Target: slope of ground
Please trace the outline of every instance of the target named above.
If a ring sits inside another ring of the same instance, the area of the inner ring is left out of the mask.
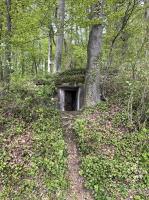
[[[30,91],[31,85],[29,85],[26,90],[19,88],[20,89],[15,88],[12,92],[3,93],[0,98],[0,200],[7,200],[13,199],[18,200],[34,200],[38,199],[63,200],[67,186],[67,183],[65,175],[66,169],[66,159],[65,146],[59,113],[56,110],[49,97],[49,95],[46,101],[45,95],[43,98],[43,90],[34,91]]]
[[[141,200],[145,200],[149,199],[149,151],[148,134],[149,130],[144,128],[139,132],[135,131],[134,126],[129,123],[126,110],[119,106],[108,103],[101,103],[93,108],[87,109],[77,117],[70,114],[63,115],[61,122],[61,117],[54,104],[52,97],[55,88],[54,83],[47,86],[36,86],[32,83],[21,83],[19,86],[15,85],[11,87],[9,92],[7,91],[0,92],[0,200],[7,200],[11,199],[18,200],[52,200],[79,199],[77,200],[93,199],[88,191],[92,191],[95,200],[123,200],[128,199]],[[85,190],[84,181],[85,179],[85,186],[90,190]]]
[[[85,178],[86,182],[86,186],[93,191],[96,200],[121,200],[126,199],[145,200],[149,199],[149,145],[148,134],[149,130],[145,129],[139,132],[133,131],[133,127],[130,127],[125,110],[117,106],[106,103],[101,103],[96,107],[91,109],[87,109],[83,114],[77,118],[74,125],[78,140],[79,148],[82,155],[81,173]]]

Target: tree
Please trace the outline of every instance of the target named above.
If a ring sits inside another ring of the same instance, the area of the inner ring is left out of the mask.
[[[52,71],[52,45],[53,33],[53,29],[52,25],[49,26],[48,39],[48,73],[51,73]]]
[[[145,0],[145,2],[144,0],[146,8],[145,11],[145,15],[146,19],[149,19],[149,0]]]
[[[93,17],[96,22],[96,23],[92,25],[91,30],[89,36],[89,38],[87,50],[87,70],[85,82],[85,105],[88,106],[93,106],[97,104],[100,100],[101,93],[100,92],[100,78],[99,63],[99,59],[101,51],[102,43],[103,27],[101,19],[103,15],[103,3],[102,1],[98,1],[98,3],[92,6],[92,13]]]
[[[6,10],[6,31],[7,29],[6,34],[6,48],[5,53],[6,63],[4,71],[4,77],[5,81],[9,83],[10,79],[11,62],[11,32],[12,28],[11,15],[10,16],[11,10],[11,0],[5,0]]]
[[[59,24],[57,32],[56,46],[55,59],[55,70],[58,71],[56,72],[61,71],[62,55],[63,44],[64,36],[64,26],[65,10],[65,0],[59,0],[58,9],[58,14],[57,12],[58,18],[58,24]]]
[[[52,52],[52,45],[51,36],[51,32],[49,29],[48,40],[48,73],[51,73],[52,69],[51,64],[52,66],[52,60],[51,56]]]
[[[2,64],[3,66],[2,59],[2,46],[1,48],[2,42],[2,28],[3,30],[2,21],[2,11],[0,7],[0,80],[3,80],[3,68]],[[0,4],[0,6],[1,6],[1,5]]]

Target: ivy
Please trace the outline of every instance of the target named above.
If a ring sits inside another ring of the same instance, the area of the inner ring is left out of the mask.
[[[46,198],[63,199],[68,184],[65,176],[66,168],[66,153],[59,112],[52,106],[52,102],[48,99],[48,106],[44,105],[48,96],[43,87],[33,89],[34,87],[30,88],[30,92],[26,86],[27,85],[26,81],[24,86],[20,86],[19,84],[15,83],[17,85],[16,90],[12,84],[13,93],[9,92],[11,96],[7,95],[1,99],[0,110],[0,124],[3,128],[0,134],[0,175],[1,173],[0,185],[1,189],[0,194],[0,199],[33,199]]]
[[[144,129],[138,132],[129,132],[129,129],[127,127],[127,121],[125,116],[125,112],[121,112],[120,108],[115,108],[116,112],[112,113],[114,108],[107,104],[103,110],[103,106],[97,106],[97,108],[89,111],[87,110],[83,113],[81,117],[76,120],[74,125],[78,140],[79,146],[82,156],[81,169],[80,173],[84,176],[86,185],[93,193],[96,200],[119,199],[117,198],[125,199],[131,196],[135,199],[148,199],[148,194],[146,191],[149,186],[149,179],[148,172],[149,166],[148,159],[149,161],[148,135],[149,129]],[[107,119],[103,125],[102,118]],[[112,114],[112,118],[108,117],[110,112]],[[120,129],[122,124],[123,129]]]

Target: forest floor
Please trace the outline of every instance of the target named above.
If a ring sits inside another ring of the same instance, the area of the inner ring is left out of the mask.
[[[51,103],[48,98],[46,103],[46,99],[39,95],[39,91],[29,91],[21,88],[20,92],[20,85],[18,89],[11,91],[7,94],[0,97],[0,200],[8,200],[12,199],[19,200],[41,200],[45,199],[56,200],[64,200],[68,184],[65,176],[67,169],[66,162],[67,160],[65,152],[65,143],[63,137],[63,131],[61,125],[61,120],[59,112],[54,107]]]
[[[80,173],[84,178],[86,187],[92,191],[95,200],[106,200],[110,199],[121,200],[149,200],[149,157],[148,134],[148,130],[144,128],[140,131],[136,130],[135,124],[130,126],[129,121],[127,117],[127,113],[124,106],[108,102],[104,103],[101,103],[95,107],[86,109],[75,119],[74,126],[75,133],[77,141],[77,145],[81,156]]]
[[[8,200],[12,199],[19,200],[42,200],[46,199],[55,200],[115,200],[149,200],[149,161],[148,128],[144,128],[138,132],[135,125],[130,124],[125,106],[116,103],[116,98],[111,102],[102,102],[95,107],[85,109],[81,112],[59,112],[51,98],[53,93],[51,88],[51,95],[49,98],[49,85],[46,92],[46,87],[36,87],[33,83],[29,85],[22,84],[17,87],[15,86],[7,93],[3,93],[0,97],[0,200]]]
[[[93,200],[93,199],[90,192],[84,187],[84,181],[83,177],[81,177],[79,173],[80,167],[80,159],[79,152],[77,146],[76,139],[73,128],[73,124],[76,117],[79,113],[77,112],[62,112],[61,117],[62,115],[62,122],[64,130],[64,134],[67,152],[68,154],[68,160],[67,162],[68,166],[68,170],[67,175],[70,182],[70,186],[67,197],[67,200]]]

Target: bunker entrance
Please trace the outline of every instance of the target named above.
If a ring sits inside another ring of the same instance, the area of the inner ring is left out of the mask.
[[[76,89],[72,89],[70,90],[66,90],[64,91],[65,95],[65,100],[64,105],[65,111],[76,111],[77,109],[77,105],[78,97],[77,99],[78,94],[77,96],[78,92],[78,90]]]
[[[64,87],[60,87],[58,91],[58,100],[59,104],[58,106],[61,111],[78,111],[82,108],[84,99],[83,98],[83,89],[82,87],[70,86],[64,86],[66,87],[62,86]]]

